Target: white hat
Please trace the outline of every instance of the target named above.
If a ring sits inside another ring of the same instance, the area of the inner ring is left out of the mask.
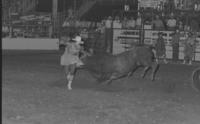
[[[72,40],[76,41],[77,44],[83,44],[85,42],[82,41],[80,36],[77,36],[73,39]]]

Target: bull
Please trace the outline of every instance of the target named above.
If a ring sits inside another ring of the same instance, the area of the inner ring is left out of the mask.
[[[84,64],[83,68],[87,69],[99,82],[106,82],[107,84],[111,84],[113,80],[115,80],[123,77],[130,76],[136,71],[138,67],[144,67],[143,73],[141,76],[143,79],[150,68],[152,69],[151,78],[152,81],[155,80],[155,76],[159,66],[157,62],[153,61],[155,60],[154,52],[153,54],[152,48],[151,48],[147,46],[135,46],[129,50],[116,55],[108,54],[110,53],[95,54],[91,56],[84,57],[82,60]]]
[[[152,48],[151,48],[147,46],[134,46],[129,50],[116,55],[108,54],[110,53],[91,54],[91,52],[84,52],[83,56],[81,58],[84,64],[83,66],[75,68],[73,69],[85,69],[89,71],[99,82],[106,82],[107,84],[111,84],[113,80],[115,80],[123,77],[130,76],[136,71],[138,67],[145,67],[141,76],[143,79],[150,68],[152,69],[151,78],[152,81],[155,80],[155,76],[159,66],[159,64],[153,60],[155,60],[154,52],[153,54]],[[68,81],[68,89],[71,89],[71,86],[72,80],[70,84]],[[72,74],[75,75],[76,70],[70,70],[74,73]]]

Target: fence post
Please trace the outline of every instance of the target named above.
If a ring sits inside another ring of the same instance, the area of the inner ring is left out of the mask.
[[[53,34],[57,33],[56,32],[57,27],[56,29],[57,26],[57,14],[58,4],[58,0],[53,0],[53,1],[52,5],[53,3],[52,15],[53,29]]]
[[[8,11],[9,17],[9,36],[11,39],[12,35],[12,23],[11,12],[11,8],[10,6]]]

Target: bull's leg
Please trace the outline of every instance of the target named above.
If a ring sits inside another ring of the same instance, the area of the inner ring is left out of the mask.
[[[143,74],[141,76],[143,79],[150,68],[150,66],[146,66],[143,71]]]
[[[106,78],[105,74],[101,74],[101,75],[98,79],[98,83],[103,83],[101,82],[105,81],[105,76]]]
[[[115,75],[111,75],[109,79],[105,81],[107,82],[104,82],[108,85],[110,85],[111,84],[113,80],[117,78]]]
[[[156,72],[157,72],[159,68],[159,64],[155,63],[153,63],[151,67],[152,69],[151,80],[154,81],[155,79]]]
[[[109,85],[113,82],[112,81],[120,78],[126,76],[126,75],[117,74],[113,74],[106,82],[107,85]]]
[[[113,79],[110,79],[106,81],[106,84],[109,85],[112,83]]]
[[[138,67],[136,67],[131,71],[129,72],[127,76],[130,77],[132,76],[135,71],[136,71]]]

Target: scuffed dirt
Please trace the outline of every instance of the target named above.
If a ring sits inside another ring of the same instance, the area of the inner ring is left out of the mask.
[[[162,65],[157,75],[156,81],[153,82],[149,80],[150,74],[144,80],[139,77],[141,69],[140,69],[131,77],[114,81],[112,85],[108,86],[104,84],[98,84],[94,78],[87,72],[83,70],[79,71],[72,85],[73,91],[68,91],[63,71],[59,64],[59,54],[54,51],[47,53],[43,51],[41,53],[32,51],[12,52],[5,52],[3,56],[2,108],[2,114],[3,124],[200,124],[200,93],[194,91],[190,85],[192,71],[200,65],[197,64],[192,66],[172,64]]]

